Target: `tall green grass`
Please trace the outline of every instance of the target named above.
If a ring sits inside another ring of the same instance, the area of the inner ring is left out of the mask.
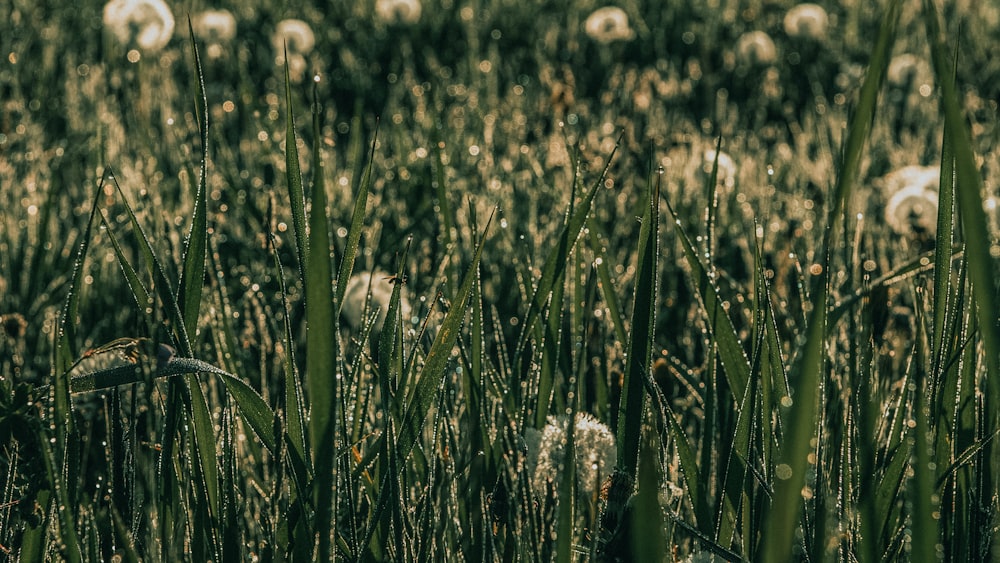
[[[0,121],[4,209],[0,222],[0,557],[21,560],[671,561],[706,556],[733,561],[997,560],[997,413],[996,240],[984,200],[992,187],[988,139],[996,124],[969,101],[997,89],[993,84],[967,84],[971,55],[929,0],[916,18],[903,0],[837,9],[840,35],[807,44],[781,34],[779,13],[765,6],[625,4],[636,39],[602,46],[581,32],[590,4],[568,8],[574,26],[543,8],[475,3],[425,15],[416,27],[373,22],[358,4],[329,8],[348,25],[317,32],[341,50],[309,60],[320,76],[301,85],[289,71],[259,75],[268,38],[255,28],[227,60],[208,60],[191,24],[187,46],[124,67],[116,45],[106,44],[107,99],[94,95],[78,59],[57,65],[46,49],[69,54],[72,40],[6,39],[12,59],[38,53],[37,76],[12,63],[2,91],[21,127]],[[889,233],[876,178],[908,161],[916,149],[941,167],[934,235],[908,238]],[[933,87],[914,102],[886,79],[894,56],[929,44]],[[578,412],[594,415],[615,435],[615,468],[600,468],[597,484],[586,480],[575,461],[596,447],[574,422]],[[726,45],[755,27],[773,30],[789,67],[747,68]],[[32,79],[57,79],[67,106],[33,109]],[[38,148],[65,131],[98,144],[61,147],[70,164]],[[380,271],[368,279],[362,319],[349,318],[352,277]],[[97,137],[72,111],[97,112],[122,138]],[[560,431],[561,458],[543,468],[536,447]],[[434,34],[464,38],[461,46],[421,42]],[[259,2],[252,7],[268,21],[282,10]],[[136,96],[156,80],[163,99]],[[133,141],[137,126],[163,135]],[[812,53],[814,68],[794,62]]]

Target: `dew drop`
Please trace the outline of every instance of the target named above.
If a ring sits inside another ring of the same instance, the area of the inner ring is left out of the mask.
[[[791,478],[792,474],[792,468],[787,464],[780,464],[775,467],[775,474],[778,479],[785,480]]]

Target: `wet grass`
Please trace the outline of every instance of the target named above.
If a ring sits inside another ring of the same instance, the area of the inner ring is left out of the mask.
[[[781,23],[790,3],[720,2],[673,7],[626,1],[632,39],[601,43],[583,32],[590,3],[554,11],[502,1],[425,5],[418,23],[384,22],[359,2],[293,13],[259,2],[232,9],[240,31],[229,43],[201,36],[185,20],[163,51],[132,50],[101,29],[100,5],[69,11],[14,1],[10,25],[0,24],[0,104],[0,558],[15,560],[362,560],[367,561],[996,560],[998,396],[996,99],[1000,67],[978,47],[994,39],[1000,10],[901,0],[831,5],[827,35],[798,38]],[[889,172],[913,164],[940,166],[935,205],[887,216]],[[312,23],[318,47],[302,55],[274,48],[269,33],[286,16]],[[771,63],[741,57],[739,36],[754,29],[771,32],[779,56]],[[348,280],[368,273],[366,303],[354,308]],[[900,73],[897,63],[906,52],[925,64]],[[93,39],[60,32],[75,25],[94,30]]]

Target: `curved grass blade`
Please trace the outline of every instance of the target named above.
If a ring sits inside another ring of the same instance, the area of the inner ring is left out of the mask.
[[[196,114],[198,118],[201,147],[201,159],[199,176],[195,193],[191,224],[183,256],[184,265],[181,276],[178,303],[183,313],[185,329],[189,335],[195,333],[198,321],[206,268],[207,238],[207,204],[206,183],[208,160],[208,138],[209,126],[208,105],[200,56],[191,21],[189,17],[189,28],[196,72],[197,98]]]
[[[237,408],[268,450],[274,453],[276,446],[276,438],[273,427],[274,414],[257,392],[245,382],[234,375],[212,364],[194,358],[178,357],[166,357],[161,353],[156,361],[157,365],[144,365],[142,361],[93,370],[70,378],[73,394],[98,391],[122,385],[140,383],[146,381],[145,370],[150,370],[152,378],[161,378],[189,374],[204,373],[220,376],[229,393],[236,402]],[[168,347],[160,344],[161,350]]]
[[[307,242],[305,208],[305,198],[297,148],[294,122],[295,117],[291,94],[291,88],[286,45],[284,49],[285,63],[285,86],[287,119],[285,139],[285,154],[286,172],[297,255],[299,267],[300,279],[305,281],[307,265]]]
[[[351,278],[361,235],[365,228],[364,223],[365,212],[372,181],[372,175],[375,151],[378,140],[378,121],[374,130],[368,162],[361,180],[356,199],[346,243],[338,275],[338,279],[336,294],[337,314],[341,310],[349,279]]]
[[[240,413],[270,453],[275,453],[277,449],[277,437],[274,432],[273,422],[274,418],[274,413],[260,395],[252,387],[242,380],[231,374],[219,374],[230,396],[234,399]]]
[[[181,309],[174,293],[172,285],[167,277],[160,261],[153,251],[149,238],[139,222],[120,185],[112,173],[111,178],[115,186],[122,204],[125,209],[132,227],[135,232],[141,255],[148,271],[153,279],[155,293],[165,308],[175,334],[175,339],[182,355],[188,356],[192,355],[191,345]]]
[[[977,440],[960,454],[956,458],[941,474],[937,479],[935,488],[939,491],[947,482],[947,481],[955,476],[959,469],[970,464],[979,455],[982,450],[1000,435],[1000,428],[989,435]]]
[[[596,221],[590,220],[588,224],[591,250],[595,257],[595,262],[600,282],[601,295],[611,317],[616,339],[623,347],[627,340],[627,332],[625,328],[621,308],[614,290],[614,286],[605,256],[606,249],[602,241],[602,234]]]
[[[102,223],[113,247],[119,264],[134,299],[136,305],[139,310],[144,310],[148,307],[152,306],[153,302],[151,296],[134,268],[125,255],[122,247],[115,234],[113,229],[102,209],[100,214]]]

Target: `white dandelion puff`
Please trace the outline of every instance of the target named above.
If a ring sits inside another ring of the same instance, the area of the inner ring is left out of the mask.
[[[315,37],[313,31],[306,22],[296,19],[286,19],[278,23],[272,41],[277,53],[276,64],[287,64],[289,75],[292,81],[301,82],[308,67],[308,63],[305,56],[311,52],[315,45]],[[286,62],[285,57],[286,48],[288,57]]]
[[[206,10],[193,17],[192,24],[197,38],[206,44],[206,53],[209,58],[216,59],[223,57],[226,51],[226,45],[234,39],[236,35],[237,24],[234,15],[226,10]]]
[[[911,185],[894,193],[887,204],[885,211],[885,218],[890,227],[896,232],[903,235],[919,235],[926,234],[935,237],[937,220],[938,200],[938,193],[920,185]]]
[[[777,50],[773,41],[769,35],[762,31],[755,31],[742,34],[737,40],[736,49],[737,56],[742,63],[749,65],[769,65],[777,62]]]
[[[233,14],[226,10],[209,10],[198,13],[194,16],[192,24],[198,39],[210,44],[219,44],[228,42],[234,39],[236,35],[237,23]]]
[[[630,26],[628,16],[621,8],[610,6],[595,10],[586,20],[584,26],[586,34],[596,42],[606,44],[618,41],[626,41],[634,38],[634,32]]]
[[[382,329],[389,307],[393,290],[392,277],[385,273],[377,271],[373,273],[364,272],[353,275],[348,282],[341,310],[341,316],[351,328],[356,329],[361,328],[371,314],[377,311],[377,319],[372,333],[378,334]],[[412,313],[412,309],[408,301],[401,295],[400,300],[400,310],[404,320],[408,319]]]
[[[390,24],[404,24],[411,25],[417,23],[420,18],[422,10],[421,4],[419,0],[377,0],[375,7],[375,11],[378,17],[383,21]]]
[[[984,201],[983,205],[989,225],[988,225],[992,236],[996,236],[1000,231],[1000,199],[993,196],[989,196]]]
[[[737,171],[736,163],[730,155],[724,152],[718,152],[718,162],[717,177],[720,182],[730,185],[734,182]],[[709,149],[703,155],[704,164],[703,171],[710,174],[716,160],[716,149]]]
[[[931,69],[926,61],[915,55],[907,53],[893,57],[888,66],[886,78],[888,83],[892,86],[899,88],[903,88],[915,84],[919,85],[926,82],[930,82],[931,78]]]
[[[578,490],[585,495],[591,495],[600,490],[601,481],[613,472],[618,458],[614,435],[608,427],[588,413],[577,413],[574,426],[575,450],[575,465]],[[562,476],[560,468],[564,460],[568,436],[568,416],[548,416],[546,425],[542,431],[534,430],[526,432],[525,439],[528,450],[528,468],[532,475],[532,484],[536,494],[543,495],[550,483],[553,490],[558,491],[558,484]]]
[[[809,3],[804,3],[795,6],[786,13],[783,23],[786,34],[791,37],[819,40],[826,36],[829,20],[826,10],[817,4]]]
[[[940,179],[940,168],[936,166],[925,166],[914,165],[901,168],[888,174],[880,180],[885,193],[890,196],[904,189],[916,187],[931,191],[937,191]]]
[[[174,17],[166,3],[161,0],[112,0],[105,5],[103,13],[103,25],[125,46],[136,45],[145,51],[154,52],[166,46],[172,36],[175,25]]]
[[[272,42],[276,50],[281,53],[287,44],[287,49],[290,54],[306,55],[312,51],[315,45],[315,36],[310,26],[304,21],[297,19],[287,19],[281,21],[277,24],[275,32],[272,38]]]

